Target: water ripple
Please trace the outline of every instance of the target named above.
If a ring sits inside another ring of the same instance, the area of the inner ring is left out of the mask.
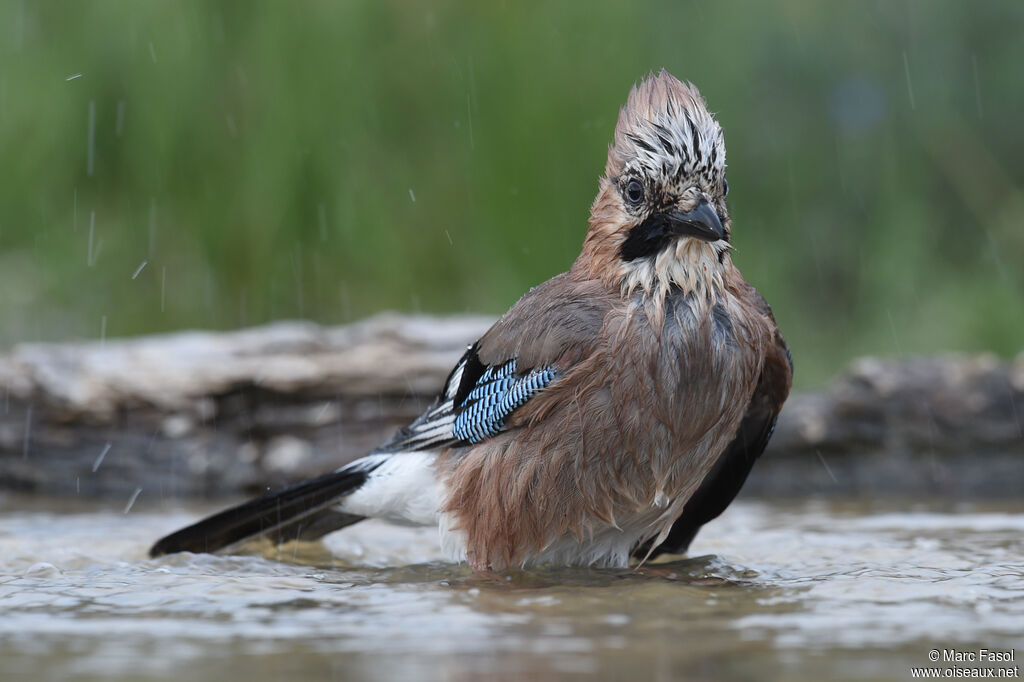
[[[699,536],[692,556],[647,565],[635,570],[542,569],[486,577],[441,560],[435,531],[396,528],[369,521],[328,538],[326,544],[252,548],[242,556],[176,555],[153,560],[144,556],[151,539],[194,518],[197,513],[79,507],[69,512],[0,499],[0,658],[11,672],[45,670],[45,678],[246,679],[272,668],[295,678],[331,675],[348,678],[440,677],[469,680],[486,673],[555,679],[570,672],[628,677],[637,670],[661,670],[667,675],[730,678],[787,676],[889,679],[912,665],[927,665],[923,655],[934,646],[1012,647],[1019,642],[1024,613],[1024,508],[878,510],[862,504],[740,502]]]

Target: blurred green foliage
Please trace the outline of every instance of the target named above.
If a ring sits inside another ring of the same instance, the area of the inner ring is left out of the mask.
[[[1024,2],[603,2],[549,4],[445,2],[3,2],[0,6],[0,342],[127,335],[191,327],[229,328],[296,316],[337,324],[383,309],[500,313],[529,287],[567,268],[577,254],[617,113],[633,81],[662,66],[699,86],[727,132],[736,262],[772,304],[794,351],[802,385],[823,381],[853,355],[991,349],[1008,356],[1024,341],[1024,137],[1021,133]]]

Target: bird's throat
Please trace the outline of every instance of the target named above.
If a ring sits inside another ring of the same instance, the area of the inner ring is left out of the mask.
[[[728,253],[728,246],[723,243],[710,243],[690,238],[680,238],[668,244],[656,254],[647,257],[621,262],[619,269],[621,286],[626,294],[641,292],[657,301],[662,301],[673,288],[706,301],[711,305],[715,303],[722,288],[725,269],[731,265]]]

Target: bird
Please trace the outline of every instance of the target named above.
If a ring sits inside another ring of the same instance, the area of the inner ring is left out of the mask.
[[[313,540],[367,518],[438,528],[440,546],[448,557],[483,573],[546,565],[622,568],[664,554],[684,554],[701,526],[720,515],[738,493],[767,444],[792,384],[793,359],[767,302],[743,277],[732,260],[732,221],[728,212],[724,133],[694,84],[680,81],[663,69],[634,84],[619,114],[579,255],[568,270],[531,289],[462,354],[430,408],[377,449],[335,470],[220,512],[158,540],[149,551],[153,557],[181,551],[215,552],[262,535],[274,541]]]

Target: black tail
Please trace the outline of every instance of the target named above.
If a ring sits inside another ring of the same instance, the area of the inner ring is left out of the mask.
[[[359,521],[362,517],[339,512],[332,507],[342,497],[360,487],[374,467],[362,463],[357,467],[347,467],[263,496],[223,511],[173,533],[157,541],[150,550],[151,557],[178,552],[214,552],[243,540],[268,534],[277,541],[293,539],[314,539],[334,530]]]

